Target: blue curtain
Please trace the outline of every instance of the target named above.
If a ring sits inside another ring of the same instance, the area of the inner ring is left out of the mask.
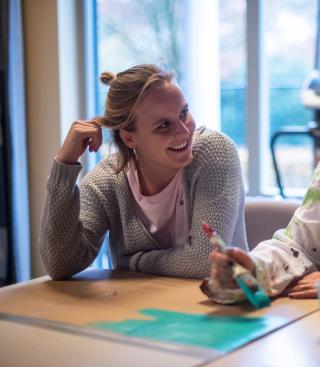
[[[8,279],[8,273],[10,260],[10,256],[8,252],[8,244],[10,241],[10,233],[8,219],[8,215],[10,211],[9,203],[11,198],[9,197],[10,177],[9,173],[11,169],[8,165],[11,154],[11,146],[9,136],[7,129],[8,125],[8,108],[7,73],[7,56],[8,14],[8,5],[7,1],[2,1],[0,11],[0,65],[0,116],[1,120],[0,139],[0,284],[3,285],[7,283]]]
[[[1,32],[0,55],[0,112],[1,116],[0,135],[0,286],[30,279],[30,240],[29,217],[27,159],[26,121],[25,116],[23,39],[22,26],[21,0],[0,0],[0,28]]]

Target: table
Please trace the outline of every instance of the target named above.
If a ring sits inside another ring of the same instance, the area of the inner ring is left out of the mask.
[[[279,367],[284,365],[310,367],[320,365],[320,315],[318,300],[293,300],[286,298],[279,298],[272,302],[272,306],[261,310],[254,310],[247,303],[240,306],[223,306],[214,304],[199,291],[199,281],[188,279],[161,277],[138,273],[107,270],[91,270],[79,274],[72,279],[65,281],[53,281],[48,277],[44,277],[0,289],[0,365],[4,367],[71,366],[158,366],[223,367],[232,366]],[[148,340],[116,334],[109,331],[92,328],[93,323],[103,320],[118,323],[128,318],[145,321],[146,316],[136,311],[144,309],[162,309],[175,313],[183,313],[210,316],[240,316],[285,318],[285,322],[268,334],[229,353],[217,353],[215,350],[152,340]]]

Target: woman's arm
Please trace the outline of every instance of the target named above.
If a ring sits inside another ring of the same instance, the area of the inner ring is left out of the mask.
[[[92,178],[94,174],[90,174],[82,186],[81,200],[76,180],[81,168],[77,161],[87,148],[90,152],[97,151],[102,143],[102,137],[101,126],[97,120],[88,120],[86,121],[75,121],[72,125],[63,144],[60,149],[53,165],[47,185],[47,196],[42,216],[39,243],[41,259],[49,275],[54,279],[61,279],[69,277],[87,267],[96,256],[101,245],[107,227],[105,211],[103,205],[103,196]]]
[[[81,195],[76,182],[78,174],[81,169],[81,165],[64,165],[55,160],[52,169],[51,174],[47,183],[47,195],[41,221],[41,226],[39,244],[41,258],[44,266],[49,275],[55,280],[67,278],[84,269],[94,260],[100,248],[107,229],[107,219],[103,204],[105,199],[99,190],[92,182],[92,176],[100,173],[90,173],[89,178],[85,178],[81,187]]]
[[[153,250],[140,254],[135,263],[130,262],[130,269],[150,273],[154,273],[162,275],[201,278],[208,275],[210,271],[209,255],[212,247],[206,237],[202,232],[201,223],[205,221],[217,230],[226,243],[230,245],[233,239],[238,237],[238,244],[246,248],[246,241],[243,214],[244,216],[243,199],[244,195],[240,164],[236,148],[229,138],[219,133],[204,133],[199,144],[195,143],[194,152],[194,159],[188,170],[190,185],[190,204],[193,209],[191,215],[191,231],[190,242],[184,246],[177,248],[173,247],[167,250]],[[236,236],[234,234],[238,225]]]

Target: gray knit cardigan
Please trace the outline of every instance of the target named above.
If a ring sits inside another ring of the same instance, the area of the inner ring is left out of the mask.
[[[41,259],[46,270],[53,279],[65,279],[87,268],[97,256],[105,235],[109,231],[109,243],[113,268],[118,269],[125,269],[168,276],[202,278],[208,275],[210,271],[208,256],[212,249],[201,229],[201,223],[206,222],[213,226],[228,245],[235,245],[247,250],[247,244],[244,220],[244,194],[240,164],[236,148],[231,140],[220,132],[209,132],[202,129],[195,133],[192,149],[194,158],[190,165],[184,168],[183,178],[191,226],[189,241],[182,247],[173,246],[168,249],[162,249],[146,229],[135,213],[134,198],[124,172],[117,174],[114,171],[117,155],[104,159],[83,178],[79,191],[76,181],[82,165],[64,165],[55,160],[47,184],[47,196],[42,216],[39,243]]]

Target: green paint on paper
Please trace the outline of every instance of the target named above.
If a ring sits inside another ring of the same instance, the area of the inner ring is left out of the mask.
[[[139,313],[152,318],[148,320],[140,320],[130,319],[119,322],[102,322],[91,324],[92,326],[128,336],[150,339],[158,341],[170,342],[207,348],[228,352],[261,336],[262,336],[286,323],[286,319],[277,317],[266,317],[224,316],[211,316],[199,314],[189,314],[157,309],[142,309]]]

